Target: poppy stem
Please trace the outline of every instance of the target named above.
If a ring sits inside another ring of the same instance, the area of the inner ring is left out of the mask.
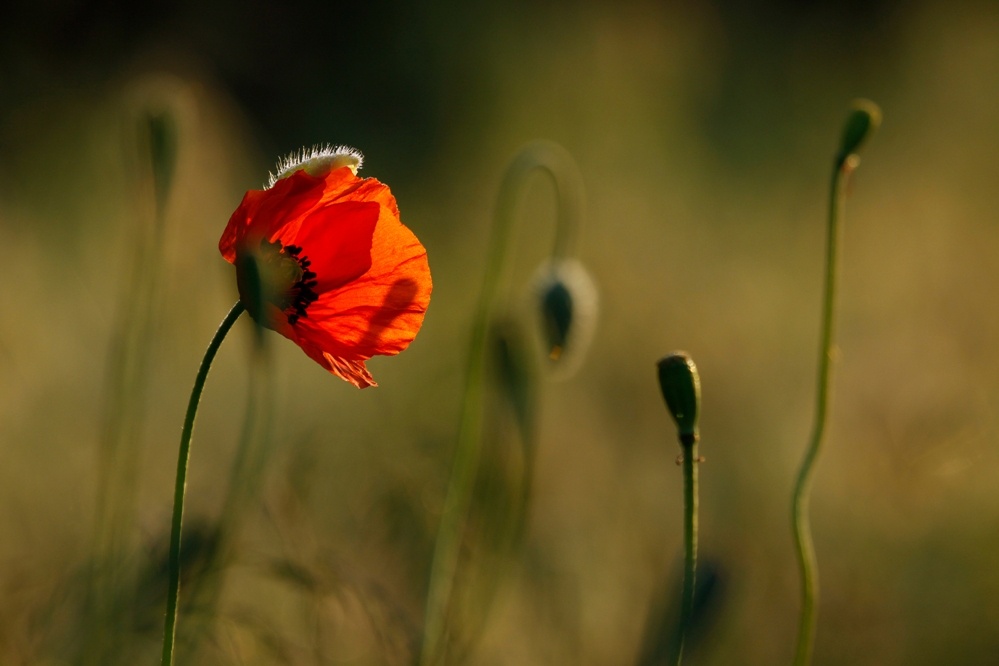
[[[249,384],[245,415],[236,451],[229,473],[229,484],[216,527],[216,542],[202,571],[186,589],[189,602],[198,607],[203,619],[187,637],[176,658],[195,656],[204,640],[214,630],[219,602],[225,585],[228,568],[233,558],[235,545],[241,534],[246,511],[258,494],[265,475],[266,462],[271,454],[273,409],[274,376],[270,340],[259,329],[253,338],[249,364]]]
[[[698,463],[697,439],[696,435],[681,435],[681,446],[683,453],[682,465],[684,485],[684,570],[680,616],[677,633],[676,650],[672,663],[676,666],[680,666],[686,632],[693,610],[696,581],[696,571],[698,528]]]
[[[446,659],[449,615],[461,547],[479,465],[485,352],[493,308],[498,297],[517,209],[529,177],[537,170],[545,171],[554,181],[558,202],[558,217],[553,256],[561,259],[572,251],[583,209],[582,181],[578,168],[566,150],[557,144],[547,141],[535,141],[523,147],[506,171],[499,191],[490,247],[483,284],[474,318],[465,382],[464,394],[452,472],[438,530],[428,588],[420,662],[421,666],[436,666]]]
[[[838,160],[832,176],[828,215],[825,283],[814,420],[810,441],[799,471],[792,499],[792,527],[801,580],[801,604],[796,651],[793,664],[797,666],[805,666],[810,663],[814,642],[819,589],[817,565],[809,518],[809,496],[814,468],[825,435],[830,398],[832,362],[835,353],[834,340],[838,244],[845,200],[845,187],[847,178],[855,163],[849,160],[843,161]]]
[[[241,301],[237,301],[222,322],[210,343],[198,371],[189,401],[181,436],[176,477],[169,550],[169,582],[161,666],[172,666],[174,653],[177,614],[180,588],[180,570],[181,536],[191,438],[201,396],[211,365],[220,346],[233,325],[246,308]]]

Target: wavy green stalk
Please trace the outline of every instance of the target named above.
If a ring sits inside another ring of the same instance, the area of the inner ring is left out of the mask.
[[[498,296],[518,205],[528,177],[540,169],[550,175],[556,187],[558,200],[558,219],[553,257],[563,257],[571,250],[582,213],[582,181],[575,163],[564,149],[552,142],[538,141],[524,147],[507,170],[500,188],[485,276],[474,318],[454,462],[437,536],[428,589],[420,665],[435,666],[446,660],[448,614],[452,600],[454,579],[458,568],[460,550],[477,474],[481,449],[480,436],[486,347],[492,311]]]
[[[854,101],[852,111],[843,128],[840,147],[836,155],[832,177],[828,216],[825,287],[814,420],[811,438],[799,472],[792,499],[792,528],[801,576],[802,602],[794,666],[806,666],[810,661],[814,643],[818,597],[818,576],[816,558],[809,524],[808,501],[814,466],[820,451],[826,427],[831,389],[831,367],[834,351],[837,256],[848,179],[859,163],[859,151],[869,140],[880,125],[882,117],[880,108],[869,100],[859,99]]]
[[[825,284],[814,420],[810,441],[798,474],[792,501],[792,526],[801,579],[801,607],[796,650],[793,665],[804,666],[810,662],[814,642],[818,596],[818,572],[809,519],[809,495],[815,463],[820,452],[826,429],[831,383],[831,368],[834,352],[834,339],[838,246],[844,206],[846,180],[855,163],[852,155],[846,159],[837,161],[832,177],[828,217]]]
[[[219,327],[208,347],[197,374],[188,405],[181,436],[176,477],[169,552],[169,583],[161,666],[172,666],[175,647],[177,611],[180,588],[180,564],[181,536],[191,438],[201,396],[211,365],[220,346],[233,325],[246,308],[241,301],[237,301]]]

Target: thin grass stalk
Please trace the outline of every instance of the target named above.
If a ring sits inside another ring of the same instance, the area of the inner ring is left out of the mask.
[[[242,301],[237,301],[218,328],[207,349],[197,374],[186,413],[180,441],[171,526],[171,534],[169,550],[169,581],[162,653],[161,666],[172,666],[173,662],[176,633],[177,610],[180,590],[180,569],[181,535],[186,489],[186,482],[190,453],[190,444],[201,395],[212,363],[222,342],[235,322],[244,311],[245,307]]]
[[[428,588],[420,661],[421,666],[436,666],[446,661],[449,612],[452,602],[454,581],[481,453],[482,402],[484,395],[485,354],[492,314],[499,292],[514,226],[516,212],[529,177],[538,169],[546,173],[554,180],[558,199],[558,216],[553,257],[562,258],[572,251],[582,213],[582,181],[574,162],[565,150],[553,142],[539,141],[524,146],[506,171],[500,188],[482,289],[474,316],[454,461],[437,535]]]

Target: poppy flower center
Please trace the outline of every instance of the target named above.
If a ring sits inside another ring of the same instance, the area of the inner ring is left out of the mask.
[[[272,242],[263,239],[257,252],[249,251],[239,253],[237,260],[237,284],[241,298],[254,320],[265,326],[272,327],[264,311],[264,304],[271,304],[287,316],[288,323],[293,325],[301,318],[307,317],[307,309],[318,297],[315,291],[317,274],[310,269],[311,262],[300,246],[291,245],[283,246],[279,239]]]

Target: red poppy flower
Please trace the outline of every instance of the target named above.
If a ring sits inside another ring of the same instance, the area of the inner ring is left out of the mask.
[[[329,371],[360,388],[377,385],[363,363],[374,355],[394,355],[405,349],[419,332],[433,287],[425,249],[412,232],[401,223],[396,202],[387,186],[374,179],[357,177],[360,155],[343,149],[327,149],[293,157],[281,164],[268,189],[248,191],[231,217],[218,246],[223,257],[236,266],[240,297],[255,322],[277,331],[300,346],[305,353]]]

